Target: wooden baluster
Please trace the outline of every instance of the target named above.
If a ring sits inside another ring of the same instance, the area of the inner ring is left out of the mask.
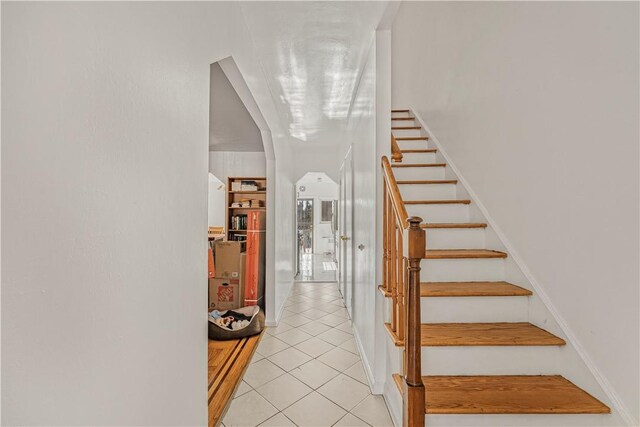
[[[396,258],[394,261],[396,265],[397,281],[398,307],[397,311],[398,319],[398,328],[397,335],[400,340],[405,340],[405,313],[406,291],[405,272],[403,251],[404,247],[403,244],[403,229],[399,228],[397,231],[397,247]]]
[[[395,219],[395,215],[391,215],[390,232],[390,261],[389,266],[390,270],[391,290],[392,307],[391,322],[391,330],[395,333],[397,333],[398,327],[398,304],[397,267],[397,229]]]
[[[383,227],[383,256],[382,275],[383,281],[382,285],[385,293],[389,292],[389,286],[387,274],[388,266],[388,253],[387,228],[388,226],[387,221],[389,201],[389,195],[388,197],[386,182],[383,182],[383,217],[382,221]]]
[[[419,227],[423,219],[411,216],[408,220],[410,225],[408,235],[408,248],[409,266],[408,271],[409,279],[407,288],[406,331],[405,347],[406,357],[406,372],[403,383],[403,425],[410,427],[424,426],[425,418],[425,391],[421,376],[421,324],[420,301],[420,264],[426,249],[426,240],[425,231]]]

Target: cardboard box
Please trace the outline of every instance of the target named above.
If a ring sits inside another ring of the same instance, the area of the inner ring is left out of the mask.
[[[214,266],[215,278],[225,278],[236,279],[240,278],[241,271],[244,271],[241,267],[241,255],[243,247],[241,242],[234,241],[220,241],[215,243]]]
[[[224,310],[236,309],[242,307],[244,303],[244,293],[245,283],[244,272],[246,260],[246,255],[243,253],[240,258],[240,263],[241,271],[239,277],[235,278],[217,278],[209,279],[209,307],[208,311],[217,310],[223,311]]]

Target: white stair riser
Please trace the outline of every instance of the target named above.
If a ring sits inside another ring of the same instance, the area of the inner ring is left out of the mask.
[[[456,184],[401,184],[399,187],[403,200],[450,200],[456,198]]]
[[[398,140],[397,142],[399,147],[401,150],[416,149],[425,149],[432,148],[434,147],[430,147],[427,140]]]
[[[392,127],[413,126],[420,126],[420,124],[415,120],[392,120]],[[404,116],[393,116],[396,117],[409,117],[406,115]]]
[[[393,173],[397,181],[408,180],[433,180],[444,179],[446,167],[397,167],[393,169]]]
[[[419,163],[436,163],[436,153],[430,152],[425,153],[403,153],[402,163],[412,163],[410,164]],[[423,147],[419,149],[424,149]]]
[[[427,229],[427,248],[432,249],[466,249],[470,248],[477,249],[486,249],[485,238],[485,229],[481,228],[475,229]]]
[[[409,117],[410,115],[410,113],[408,112],[392,112],[391,115],[391,117]]]
[[[420,264],[421,268],[420,277],[421,282],[434,281],[434,282],[447,281],[497,281],[504,280],[504,259],[423,259]]]
[[[422,375],[553,375],[558,374],[558,365],[561,359],[563,349],[559,346],[444,346],[440,347],[421,347]]]
[[[418,216],[422,218],[423,222],[430,222],[434,223],[439,222],[468,222],[469,218],[469,205],[463,204],[426,204],[422,205],[405,205],[407,212],[410,216]]]
[[[395,137],[413,137],[424,136],[421,131],[421,129],[405,129],[397,130],[399,129],[395,129],[391,131]],[[395,126],[402,127],[407,127],[412,126],[414,125],[408,124],[394,124],[394,128]]]
[[[528,297],[509,297],[433,297],[421,298],[421,323],[449,323],[472,322],[524,322],[528,320]]]

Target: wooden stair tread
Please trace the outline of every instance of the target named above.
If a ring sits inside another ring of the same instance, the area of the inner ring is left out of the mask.
[[[467,199],[448,199],[444,200],[417,200],[403,201],[407,205],[430,204],[469,204],[472,202]]]
[[[467,228],[486,228],[488,224],[484,223],[423,223],[419,226],[422,228],[429,229],[444,229],[448,228],[452,229]]]
[[[393,109],[392,108],[391,113],[408,113],[411,111],[408,109]]]
[[[417,130],[421,129],[421,126],[396,126],[391,128],[393,130]]]
[[[566,344],[564,340],[538,327],[527,322],[493,322],[489,323],[433,323],[421,324],[421,346],[557,346]],[[404,340],[400,340],[390,328],[390,324],[385,324],[396,346],[404,346]]]
[[[429,138],[425,136],[421,136],[417,137],[395,137],[396,141],[407,141],[424,140],[428,140]]]
[[[415,117],[392,117],[391,120],[404,121],[415,120]]]
[[[423,184],[457,184],[458,180],[405,180],[403,181],[397,181],[397,184],[400,185]]]
[[[444,167],[447,165],[444,163],[435,163],[433,164],[392,164],[391,166],[392,168],[396,168],[419,167]]]
[[[494,282],[424,282],[420,284],[420,291],[421,297],[468,297],[491,296],[527,296],[532,295],[532,292],[526,289],[504,281],[498,281]]]
[[[483,249],[433,249],[425,251],[424,259],[480,259],[503,258],[507,257],[506,253],[499,251]]]
[[[417,153],[433,153],[437,152],[437,149],[408,149],[404,150],[400,150],[400,152],[404,154]]]
[[[424,282],[420,284],[420,297],[473,297],[496,296],[506,297],[509,296],[531,296],[532,292],[526,289],[510,283],[502,281],[494,282]],[[391,292],[381,285],[377,287],[385,297],[392,297]]]
[[[605,414],[610,413],[610,408],[560,375],[505,375],[496,375],[492,376],[422,376],[425,389],[425,414]],[[401,393],[403,379],[399,374],[394,374],[393,379]]]

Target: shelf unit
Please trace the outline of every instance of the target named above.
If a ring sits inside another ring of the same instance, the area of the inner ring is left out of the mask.
[[[235,215],[245,215],[248,210],[257,210],[266,211],[266,196],[267,181],[266,177],[228,177],[226,191],[226,236],[227,240],[236,240],[236,236],[246,236],[246,229],[239,229],[233,226],[232,220]],[[233,191],[233,182],[252,181],[256,182],[259,188],[257,191]],[[246,199],[260,201],[260,207],[231,207],[232,203],[241,201]]]

